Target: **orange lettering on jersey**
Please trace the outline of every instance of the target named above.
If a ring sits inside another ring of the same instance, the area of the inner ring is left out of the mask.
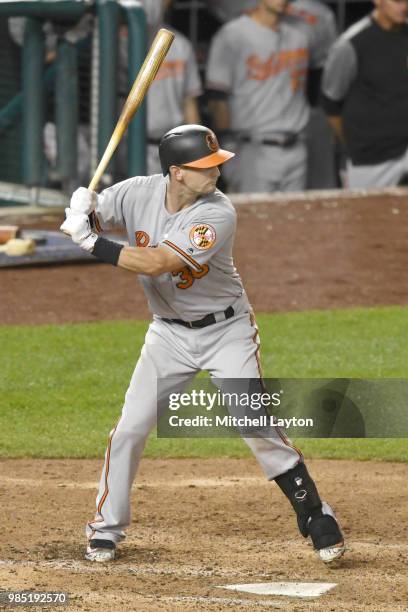
[[[175,78],[184,74],[186,66],[186,62],[181,60],[167,60],[169,61],[164,61],[159,70],[154,80],[162,80],[168,78]]]
[[[136,231],[135,234],[136,246],[139,247],[146,247],[148,246],[150,242],[150,238],[148,234],[146,232],[142,231]]]
[[[184,290],[189,289],[193,284],[196,279],[200,279],[207,275],[209,271],[209,267],[206,263],[202,267],[200,272],[195,271],[188,266],[186,266],[179,271],[171,273],[174,277],[179,275],[180,281],[176,284],[177,288]]]
[[[292,72],[304,68],[309,56],[309,52],[307,48],[300,48],[291,50],[283,50],[277,53],[272,53],[270,57],[265,61],[255,54],[250,55],[247,59],[246,63],[247,67],[247,78],[254,80],[263,81],[286,70]]]

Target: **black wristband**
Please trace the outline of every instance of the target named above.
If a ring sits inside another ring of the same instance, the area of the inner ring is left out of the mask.
[[[102,237],[98,237],[95,243],[92,253],[93,255],[104,262],[117,266],[121,250],[124,248],[124,245],[111,241]]]

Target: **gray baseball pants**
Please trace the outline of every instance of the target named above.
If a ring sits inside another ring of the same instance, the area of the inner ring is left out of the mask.
[[[157,413],[165,408],[169,393],[180,393],[198,371],[207,370],[213,379],[244,378],[260,378],[258,331],[247,299],[244,295],[233,304],[236,316],[201,329],[189,329],[174,323],[167,323],[156,316],[148,330],[138,363],[132,376],[119,422],[110,434],[96,502],[96,516],[86,527],[87,537],[111,540],[118,544],[125,536],[125,530],[131,520],[130,493],[148,435],[157,422]],[[269,481],[290,470],[302,459],[300,452],[293,447],[281,430],[271,427],[267,437],[245,438]],[[159,377],[161,382],[159,394],[157,384]]]

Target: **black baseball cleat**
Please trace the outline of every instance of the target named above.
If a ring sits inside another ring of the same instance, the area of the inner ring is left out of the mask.
[[[319,557],[324,563],[328,564],[341,558],[346,551],[346,547],[343,535],[336,517],[333,510],[329,504],[322,502],[322,517],[310,520],[308,527],[312,541]]]
[[[102,562],[106,562],[111,561],[115,558],[116,546],[114,542],[110,540],[98,539],[92,539],[88,542],[87,551],[86,549],[85,559],[89,561]]]

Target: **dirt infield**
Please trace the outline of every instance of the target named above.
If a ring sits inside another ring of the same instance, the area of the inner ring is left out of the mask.
[[[236,263],[256,312],[265,312],[399,304],[408,304],[408,244],[406,230],[408,223],[407,198],[389,195],[347,199],[333,198],[299,201],[277,200],[273,203],[255,203],[249,206],[238,206],[238,226],[235,254]],[[56,323],[116,319],[143,318],[149,317],[145,299],[136,277],[130,273],[107,265],[82,265],[52,266],[32,269],[1,270],[2,298],[0,302],[0,323]],[[32,220],[24,226],[56,229],[62,219],[50,217],[43,220]]]
[[[101,461],[59,460],[0,460],[0,496],[3,536],[0,540],[0,590],[68,591],[71,597],[70,610],[107,612],[116,609],[148,612],[249,610],[401,612],[408,609],[406,508],[408,503],[405,464],[314,460],[308,463],[324,497],[333,504],[341,519],[350,550],[335,567],[325,567],[297,531],[293,514],[277,487],[265,482],[255,461],[224,459],[200,460],[145,460],[133,491],[134,520],[116,561],[107,567],[84,562],[83,527],[92,516]],[[265,312],[398,304],[408,304],[407,238],[408,208],[404,198],[393,195],[352,199],[284,200],[238,207],[238,232],[234,257],[256,312]],[[145,299],[133,275],[107,265],[85,265],[1,270],[0,324],[60,323],[148,317]],[[274,581],[325,582],[338,585],[325,596],[308,600],[252,595],[219,588],[225,585]],[[23,226],[55,229],[60,223],[58,216],[27,221]]]
[[[2,533],[0,552],[0,583],[2,590],[69,591],[72,610],[110,612],[114,609],[150,612],[167,611],[278,609],[288,611],[353,611],[394,612],[407,610],[408,588],[406,577],[407,542],[405,513],[408,502],[405,465],[399,464],[311,461],[310,470],[320,484],[322,495],[331,501],[341,517],[350,549],[334,568],[324,566],[298,533],[292,511],[276,485],[266,482],[255,461],[233,459],[197,460],[145,460],[132,494],[134,511],[132,526],[116,560],[106,567],[84,561],[84,525],[92,516],[101,461],[20,460],[0,462],[1,475]],[[282,581],[336,583],[336,587],[326,595],[309,600],[270,596],[257,596],[218,588],[226,585]]]

